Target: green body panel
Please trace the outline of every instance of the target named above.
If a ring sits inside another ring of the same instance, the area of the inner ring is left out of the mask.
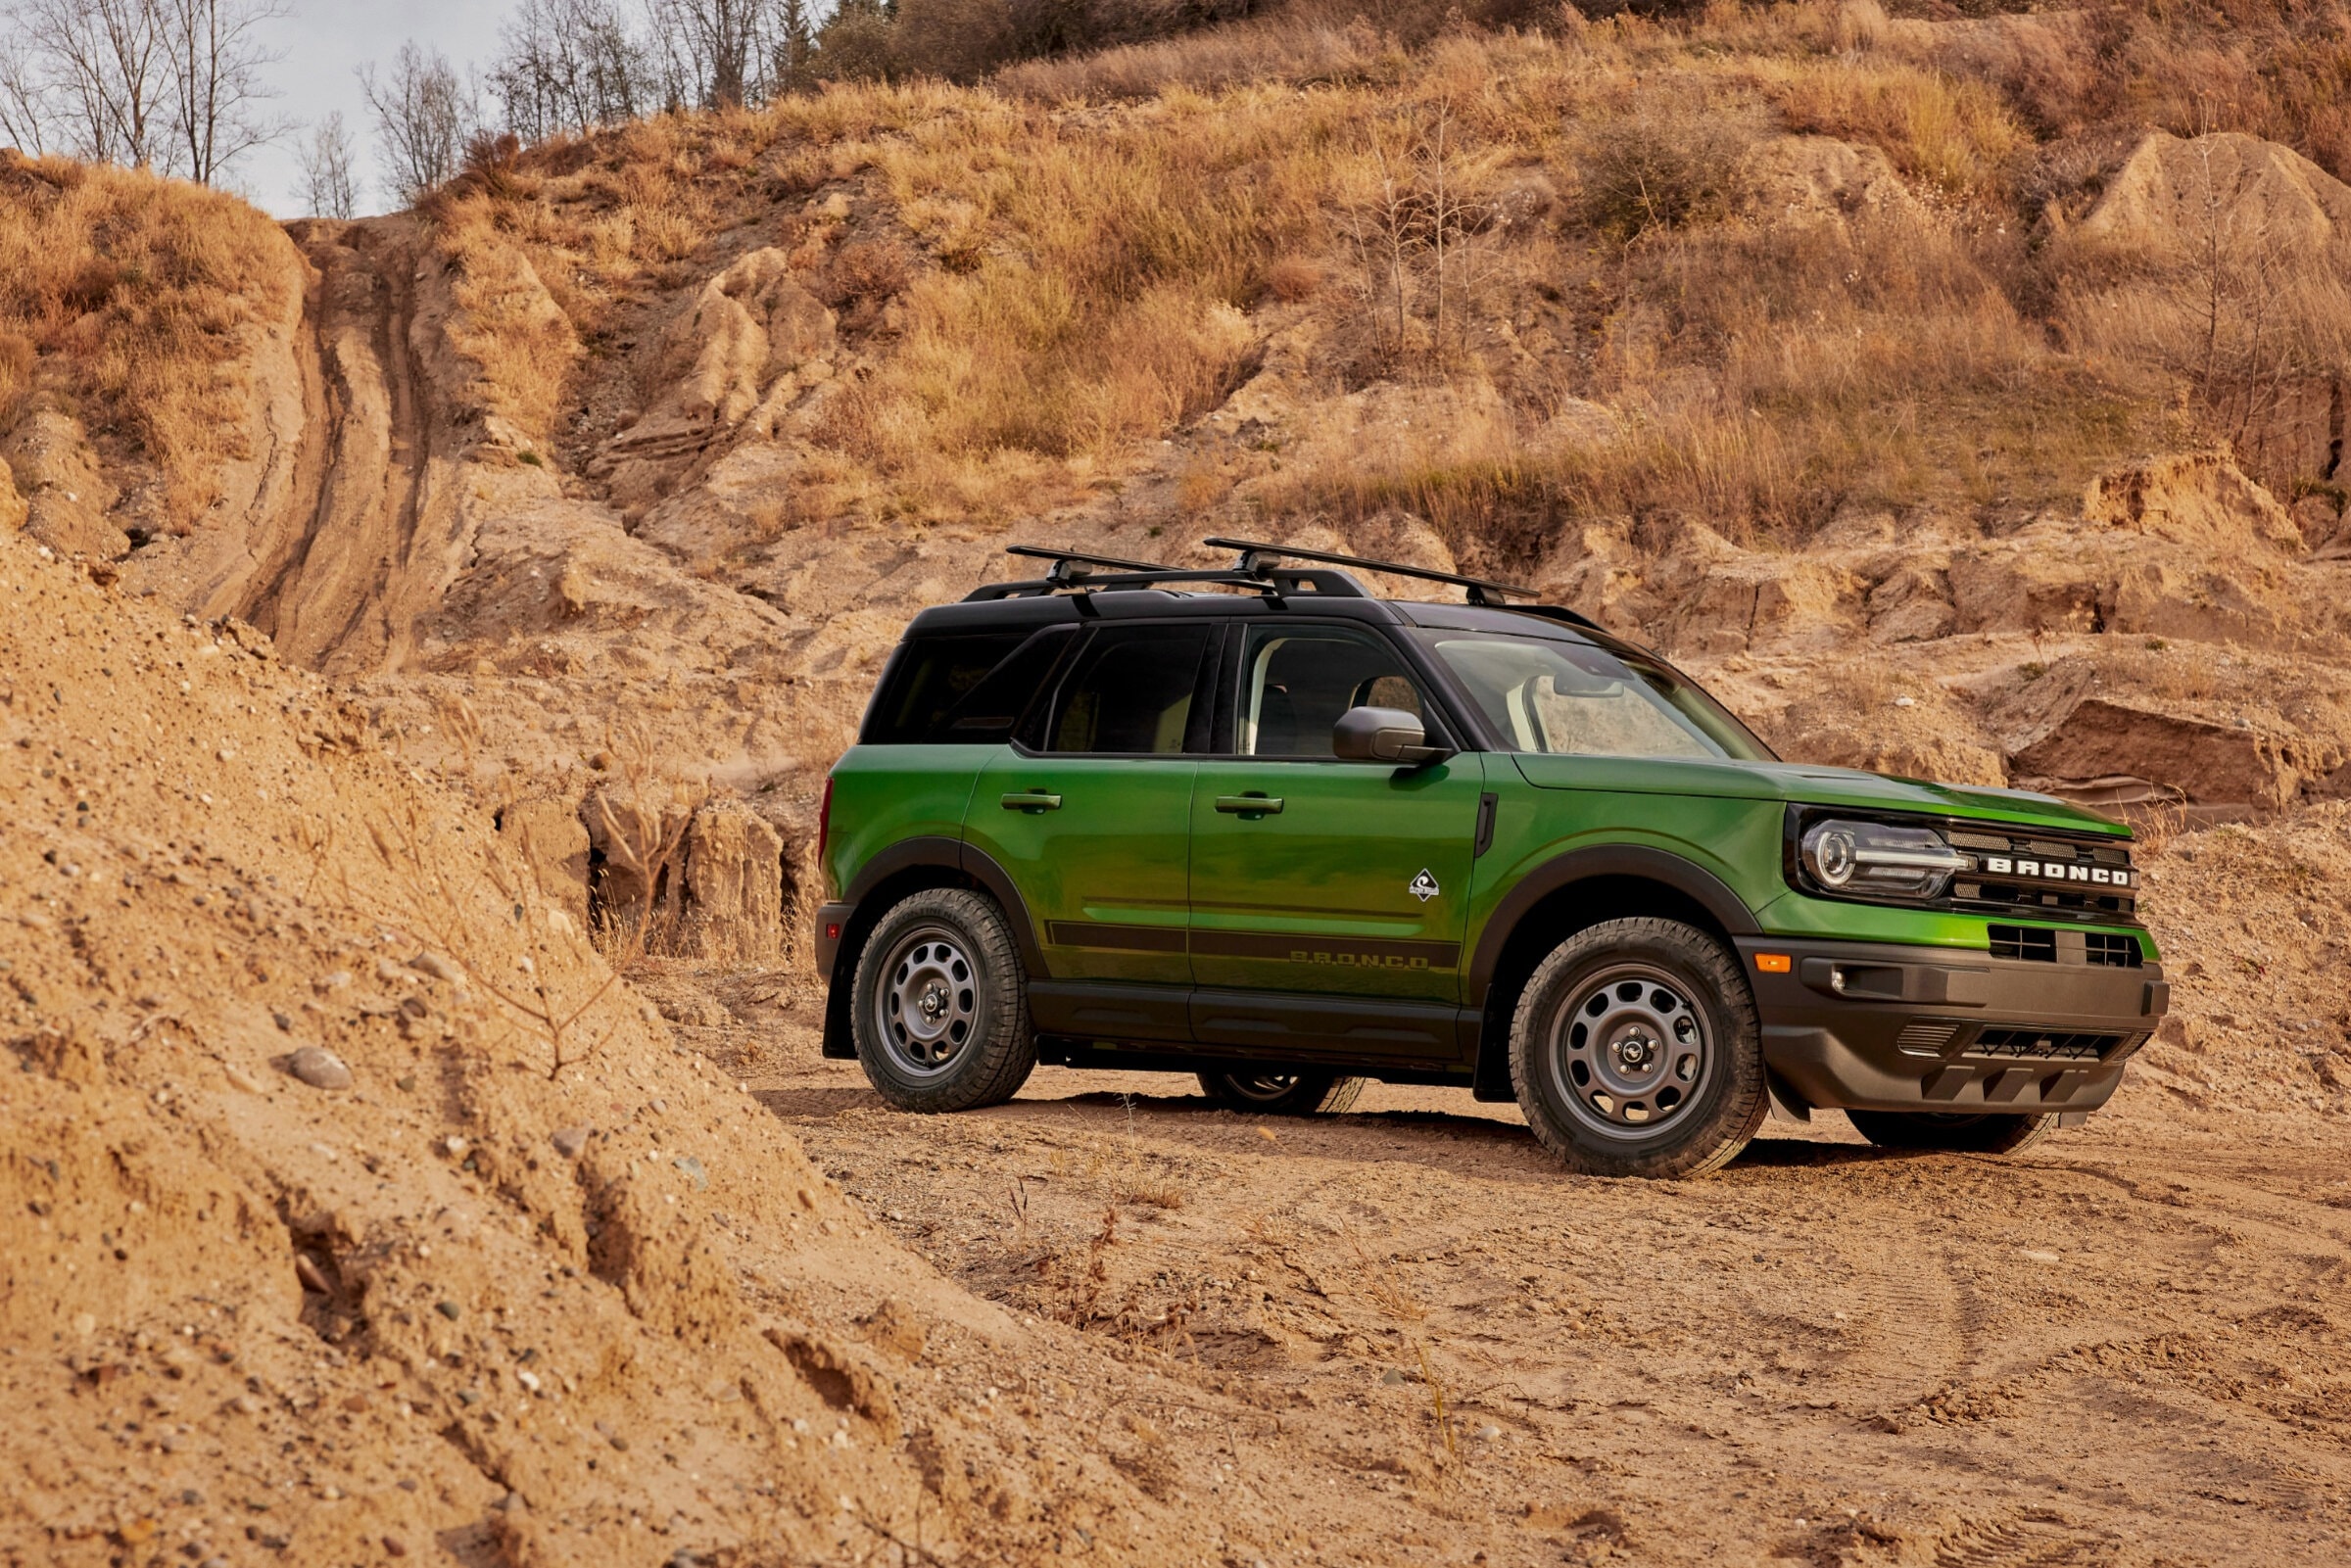
[[[1384,764],[1242,758],[1203,760],[1192,804],[1190,888],[1193,978],[1201,986],[1450,1002],[1459,994],[1463,933],[1470,903],[1470,860],[1486,759],[1466,753],[1432,767],[1407,770]],[[1220,811],[1219,801],[1250,796],[1280,799],[1278,814]],[[1423,872],[1437,890],[1425,899],[1413,891]]]
[[[1184,942],[1191,803],[1198,764],[1189,757],[1024,756],[1008,746],[998,746],[981,771],[963,827],[964,840],[989,856],[1011,877],[1027,903],[1050,974],[1054,978],[1123,980],[1186,985],[1191,978]],[[1056,808],[1005,807],[1005,796],[1059,796]]]
[[[868,863],[891,845],[916,837],[959,838],[977,775],[1000,747],[981,745],[860,745],[846,752],[832,772],[831,829],[823,869],[827,898],[840,899]]]
[[[2129,836],[2124,826],[2051,796],[1999,788],[1942,784],[1837,768],[1782,763],[1586,757],[1520,753],[1511,757],[1528,781],[1540,787],[1581,789],[1604,788],[1630,793],[1755,799],[1856,809],[1948,815],[2012,826]]]

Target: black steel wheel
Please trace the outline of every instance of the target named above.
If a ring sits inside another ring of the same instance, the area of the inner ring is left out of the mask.
[[[1035,1066],[1035,1047],[1026,1003],[1025,979],[1012,932],[999,908],[984,895],[961,889],[932,889],[910,895],[885,914],[860,951],[853,982],[852,1030],[858,1058],[875,1089],[895,1108],[920,1112],[951,1112],[1000,1103],[1015,1095]]]
[[[1240,1072],[1221,1073],[1202,1072],[1197,1077],[1207,1095],[1224,1109],[1261,1114],[1294,1116],[1344,1112],[1353,1106],[1367,1080],[1326,1073],[1276,1074]]]
[[[1596,1175],[1689,1176],[1728,1164],[1751,1138],[1767,1111],[1757,1014],[1737,958],[1708,934],[1681,923],[1650,917],[1603,922],[1564,940],[1538,966],[1521,994],[1511,1034],[1511,1067],[1518,1103],[1537,1138],[1573,1170]]]
[[[1881,1148],[1920,1151],[2004,1154],[2019,1151],[2040,1141],[2057,1126],[2057,1114],[1945,1113],[1895,1113],[1852,1110],[1846,1116],[1869,1142]]]

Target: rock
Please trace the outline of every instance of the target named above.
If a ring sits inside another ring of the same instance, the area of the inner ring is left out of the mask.
[[[518,852],[544,897],[575,923],[586,923],[589,905],[590,833],[578,811],[556,798],[543,797],[513,802],[497,817],[500,835]]]
[[[336,1091],[350,1088],[355,1080],[351,1070],[335,1054],[315,1046],[307,1046],[298,1050],[287,1060],[286,1070],[299,1080],[314,1088]]]
[[[777,831],[747,807],[735,801],[709,804],[696,814],[687,836],[685,859],[686,911],[680,944],[686,956],[716,960],[756,962],[776,957],[783,939],[783,838]]]
[[[27,519],[29,509],[14,484],[12,471],[6,460],[0,460],[0,536],[12,535],[23,529]]]
[[[453,1322],[457,1321],[461,1314],[461,1310],[457,1304],[446,1300],[435,1303],[435,1310],[445,1318]]]
[[[454,985],[462,979],[462,971],[449,958],[431,951],[423,951],[408,960],[408,968]]]
[[[2081,227],[2082,234],[2176,253],[2192,252],[2210,239],[2216,214],[2227,228],[2261,237],[2263,243],[2305,253],[2351,249],[2351,188],[2288,147],[2238,132],[2217,132],[2187,140],[2158,130],[2147,135],[2112,178]]]
[[[314,978],[312,987],[322,995],[348,988],[354,983],[354,975],[348,971],[338,970]]]
[[[679,1157],[673,1161],[673,1165],[690,1178],[697,1191],[706,1190],[709,1184],[706,1169],[698,1158],[690,1155]]]
[[[577,1158],[594,1130],[586,1124],[557,1129],[551,1137],[551,1142],[558,1154],[567,1159]]]
[[[1783,135],[1759,141],[1748,156],[1746,170],[1752,211],[1763,219],[1803,227],[1843,223],[1858,218],[1917,213],[1918,203],[1880,149],[1824,136]]]
[[[79,423],[69,415],[51,408],[27,414],[10,434],[0,452],[12,475],[11,488],[21,497],[25,509],[24,531],[62,555],[79,554],[112,560],[129,551],[130,538],[108,516],[120,492],[106,478]]]
[[[2160,711],[2136,701],[2105,696],[2087,696],[2075,702],[2018,747],[2008,758],[2019,785],[2112,804],[2164,797],[2167,789],[2192,804],[2279,810],[2295,801],[2307,784],[2342,765],[2341,747],[2322,745],[2302,736]]]

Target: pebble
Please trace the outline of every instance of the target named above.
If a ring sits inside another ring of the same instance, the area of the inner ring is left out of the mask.
[[[293,1053],[287,1064],[287,1070],[299,1080],[312,1087],[330,1091],[350,1088],[355,1080],[350,1069],[337,1056],[316,1046],[306,1046]]]
[[[381,1538],[381,1543],[387,1554],[394,1557],[405,1557],[408,1550],[403,1539],[395,1536],[387,1535]]]
[[[447,1319],[454,1322],[460,1317],[460,1308],[457,1304],[445,1300],[435,1304],[435,1310]]]
[[[2060,1255],[2051,1251],[2033,1249],[2024,1249],[2021,1255],[2028,1260],[2042,1263],[2055,1263],[2061,1261]]]
[[[345,970],[338,970],[317,977],[312,982],[313,989],[325,993],[341,990],[350,987],[354,982],[354,977],[350,972]]]
[[[557,1153],[567,1159],[577,1158],[593,1129],[585,1125],[578,1125],[559,1129],[552,1134],[551,1142]]]
[[[394,983],[405,978],[405,967],[386,957],[379,957],[374,964],[374,976],[381,983]]]
[[[224,1064],[221,1070],[223,1076],[231,1086],[247,1093],[262,1094],[265,1092],[264,1085],[238,1067]]]
[[[453,961],[443,955],[428,950],[421,951],[408,961],[409,968],[437,979],[454,984],[461,978],[461,973]]]
[[[677,1158],[673,1163],[677,1169],[689,1176],[697,1191],[708,1189],[708,1180],[705,1167],[697,1158],[689,1155]]]

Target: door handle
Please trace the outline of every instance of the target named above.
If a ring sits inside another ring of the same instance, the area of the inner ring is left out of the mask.
[[[1060,809],[1063,802],[1062,794],[1036,790],[1006,793],[1001,798],[1002,809],[1033,813]]]
[[[1214,808],[1221,813],[1240,815],[1268,815],[1280,814],[1284,806],[1284,798],[1246,794],[1237,796],[1218,796]]]

